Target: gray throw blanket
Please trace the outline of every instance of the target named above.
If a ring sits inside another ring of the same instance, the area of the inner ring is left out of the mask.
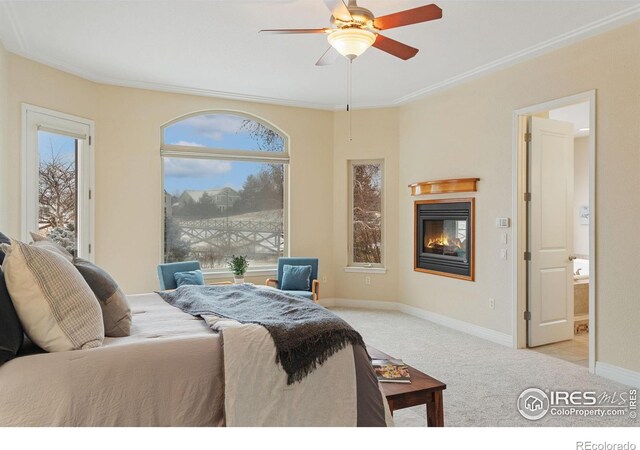
[[[211,315],[235,320],[241,323],[251,323],[260,325],[266,328],[273,339],[277,352],[276,363],[280,363],[288,376],[288,385],[301,380],[335,353],[350,344],[364,346],[363,340],[359,333],[343,320],[323,307],[307,299],[285,294],[275,289],[259,288],[252,285],[228,285],[223,286],[182,286],[174,291],[165,291],[157,292],[166,302],[193,316]]]

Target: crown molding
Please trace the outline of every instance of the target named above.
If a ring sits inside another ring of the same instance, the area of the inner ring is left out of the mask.
[[[10,3],[0,1],[0,11],[4,11],[16,41],[3,44],[11,52],[61,71],[101,84],[180,94],[200,96],[239,101],[322,110],[340,111],[344,110],[344,105],[340,104],[319,103],[222,91],[152,82],[106,77],[90,71],[83,70],[72,65],[52,60],[30,49]],[[352,109],[376,109],[398,107],[480,77],[582,40],[627,24],[640,19],[640,3],[621,11],[548,40],[480,66],[455,76],[413,92],[386,103],[362,103]]]
[[[400,106],[430,95],[434,93],[463,83],[501,69],[506,68],[579,41],[616,28],[640,19],[640,3],[619,12],[573,30],[520,51],[480,66],[456,76],[431,85],[399,98],[392,102],[392,106]]]

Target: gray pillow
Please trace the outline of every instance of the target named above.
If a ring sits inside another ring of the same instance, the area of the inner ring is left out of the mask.
[[[105,331],[105,335],[111,337],[121,337],[130,335],[131,325],[131,311],[125,295],[111,276],[101,268],[90,262],[81,258],[74,258],[74,265],[92,290],[99,302],[102,312]]]
[[[9,244],[10,246],[11,241],[7,236],[0,232],[0,244],[4,244],[2,243]],[[3,262],[5,257],[5,253],[4,252],[0,250],[0,266],[1,266]]]
[[[6,362],[16,357],[23,343],[24,337],[23,330],[7,289],[4,277],[4,273],[0,269],[0,366]]]

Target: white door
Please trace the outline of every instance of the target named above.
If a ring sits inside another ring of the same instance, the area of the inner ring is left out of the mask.
[[[529,309],[531,316],[528,325],[528,345],[533,347],[565,340],[572,339],[574,306],[572,258],[573,244],[573,188],[574,138],[573,127],[571,123],[533,117],[530,123],[531,141],[529,158],[530,184],[531,199],[529,208],[529,249],[531,256],[529,267]]]
[[[29,233],[34,232],[53,240],[67,249],[70,253],[90,260],[94,259],[92,244],[93,235],[93,146],[90,137],[93,133],[93,121],[25,104],[23,110],[23,194],[22,238],[25,242],[30,239]]]

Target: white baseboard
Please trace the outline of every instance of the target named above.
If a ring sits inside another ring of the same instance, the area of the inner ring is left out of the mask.
[[[452,318],[411,306],[403,304],[399,304],[399,311],[414,316],[454,329],[507,347],[513,347],[513,340],[511,335]]]
[[[613,365],[607,363],[596,361],[595,370],[596,375],[630,386],[637,388],[640,388],[640,373]]]
[[[511,335],[455,319],[442,315],[411,306],[396,302],[359,300],[339,298],[333,298],[320,301],[325,306],[333,306],[398,311],[462,332],[508,347],[513,347],[513,340]]]
[[[363,300],[340,298],[333,298],[331,306],[335,306],[353,308],[359,308],[381,310],[388,310],[395,311],[399,310],[397,302],[379,301]]]

